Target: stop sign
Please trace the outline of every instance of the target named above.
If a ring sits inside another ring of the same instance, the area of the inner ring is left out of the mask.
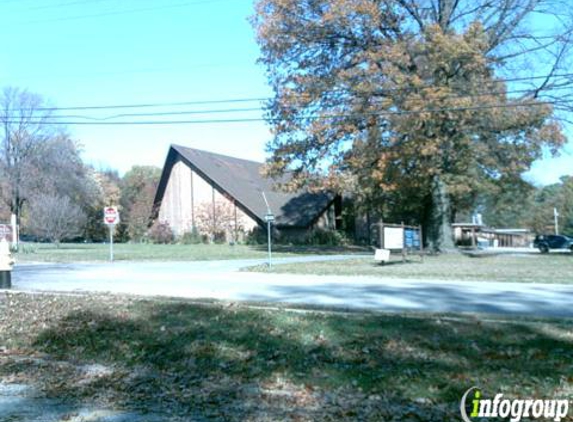
[[[4,238],[5,239],[10,242],[12,242],[12,235],[13,231],[11,226],[7,224],[0,224],[0,240]]]
[[[118,213],[117,207],[107,207],[105,208],[104,209],[104,223],[108,225],[114,225],[119,223],[119,211]]]

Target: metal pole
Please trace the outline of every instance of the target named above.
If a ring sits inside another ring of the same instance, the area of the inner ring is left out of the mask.
[[[272,263],[271,244],[271,222],[269,221],[267,222],[268,242],[268,263],[269,269],[272,269]]]
[[[114,261],[113,244],[113,230],[115,226],[113,225],[109,225],[110,241],[110,262],[112,262]]]
[[[419,240],[420,252],[422,260],[422,263],[424,260],[424,253],[423,236],[423,232],[422,225],[420,225],[418,226],[419,232]]]
[[[17,222],[16,214],[11,214],[12,237],[12,244],[16,250],[18,250],[19,244],[19,236]]]
[[[556,208],[554,208],[554,217],[555,231],[555,235],[558,235],[559,233],[558,220],[559,214]]]
[[[403,239],[402,250],[402,261],[403,263],[406,262],[406,249],[405,244],[406,240],[405,235],[405,226],[403,220],[401,223],[402,235]]]

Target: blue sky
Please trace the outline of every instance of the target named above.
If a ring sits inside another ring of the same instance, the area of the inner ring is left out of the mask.
[[[255,63],[259,53],[248,18],[252,13],[252,1],[245,0],[0,0],[0,14],[3,18],[0,33],[3,44],[0,54],[0,80],[3,85],[22,87],[41,94],[58,107],[97,105],[168,103],[230,99],[248,99],[266,97],[271,94],[262,68]],[[183,125],[129,126],[73,126],[68,129],[84,145],[84,158],[98,168],[114,168],[123,173],[135,164],[162,165],[170,142],[254,160],[264,160],[264,145],[271,135],[264,122],[244,122]],[[259,102],[209,104],[132,109],[68,111],[61,114],[105,118],[116,114],[173,111],[187,112],[236,108],[258,108]],[[537,163],[527,177],[539,184],[555,183],[562,174],[573,174],[573,146],[570,142],[562,156],[555,159],[547,158]],[[260,110],[211,114],[189,114],[168,118],[182,120],[260,118]],[[124,117],[123,120],[133,120],[139,117]],[[146,119],[162,120],[161,116]]]

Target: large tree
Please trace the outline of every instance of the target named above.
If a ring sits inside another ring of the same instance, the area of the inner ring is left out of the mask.
[[[274,96],[268,104],[268,120],[273,130],[268,171],[273,177],[292,169],[292,186],[317,183],[340,189],[351,189],[362,204],[391,215],[400,214],[404,220],[416,220],[424,222],[429,246],[437,251],[453,248],[450,224],[458,210],[472,207],[478,194],[503,178],[517,178],[548,147],[554,154],[565,141],[555,111],[569,105],[557,98],[573,80],[566,72],[572,26],[570,17],[555,13],[568,13],[567,1],[555,0],[259,0],[253,21]]]
[[[63,239],[69,239],[85,233],[86,228],[86,219],[82,217],[87,214],[98,200],[99,196],[98,186],[91,176],[89,169],[82,161],[80,155],[81,150],[79,144],[71,139],[66,134],[60,134],[44,141],[35,147],[33,155],[27,160],[26,171],[22,179],[23,184],[26,188],[21,196],[26,201],[22,214],[22,232],[35,235],[58,243]],[[70,224],[66,225],[60,220],[68,210],[70,214]],[[61,199],[61,213],[54,209]],[[101,207],[99,221],[101,225]]]
[[[0,123],[2,127],[0,138],[0,174],[2,178],[0,196],[10,208],[11,212],[16,215],[19,222],[23,204],[30,197],[32,186],[36,181],[31,177],[35,172],[35,167],[46,143],[61,134],[61,128],[53,122],[51,109],[45,100],[39,95],[18,88],[6,87],[0,95]]]

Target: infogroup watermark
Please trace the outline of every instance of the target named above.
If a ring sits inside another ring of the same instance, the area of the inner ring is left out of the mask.
[[[474,422],[471,418],[498,418],[505,419],[509,418],[510,422],[519,422],[523,418],[532,419],[551,420],[558,422],[567,416],[569,409],[569,400],[565,399],[512,399],[504,398],[504,394],[498,393],[492,398],[484,398],[480,389],[476,385],[467,390],[463,396],[460,405],[460,410],[462,418],[465,422]]]

